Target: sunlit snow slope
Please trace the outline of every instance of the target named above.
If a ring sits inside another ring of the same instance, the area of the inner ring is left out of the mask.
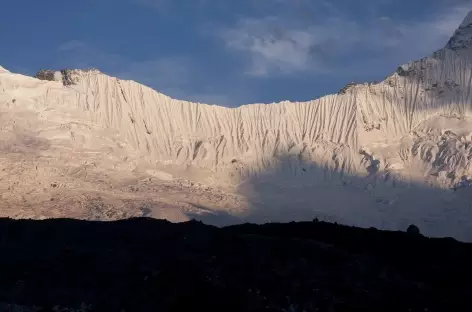
[[[0,102],[3,111],[10,114],[13,108],[34,110],[45,123],[51,120],[43,118],[45,112],[61,109],[76,109],[83,120],[105,131],[113,130],[133,156],[160,175],[185,177],[242,196],[252,210],[245,216],[257,221],[303,219],[315,216],[358,225],[402,229],[414,221],[426,233],[472,239],[472,229],[465,220],[471,220],[472,189],[468,191],[472,150],[472,14],[470,12],[446,46],[429,57],[401,66],[381,83],[348,85],[337,94],[306,102],[285,102],[269,104],[254,104],[231,108],[175,100],[133,81],[120,80],[93,70],[86,71],[76,70],[54,73],[52,81],[45,81],[12,74],[0,67]],[[82,133],[82,144],[71,146],[72,149],[97,146],[88,134]],[[115,147],[110,149],[110,155],[116,155]]]

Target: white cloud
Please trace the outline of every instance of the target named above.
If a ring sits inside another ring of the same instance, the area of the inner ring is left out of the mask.
[[[268,17],[261,19],[241,19],[235,28],[225,30],[220,34],[225,41],[227,47],[250,54],[252,65],[246,72],[250,74],[260,76],[266,75],[273,70],[279,70],[283,72],[290,72],[304,69],[310,61],[311,48],[320,40],[315,34],[311,32],[297,29],[286,29],[279,27],[280,21],[275,17]]]
[[[425,56],[444,45],[472,7],[472,5],[461,5],[443,11],[424,20],[401,22],[394,21],[385,16],[375,17],[367,21],[357,21],[337,11],[333,10],[337,15],[326,16],[321,19],[310,19],[309,23],[273,16],[255,19],[249,18],[240,19],[234,27],[226,29],[219,33],[227,48],[242,53],[248,57],[249,63],[245,73],[255,76],[269,76],[273,74],[287,74],[305,72],[315,72],[322,73],[335,72],[345,67],[352,55],[356,54],[356,60],[362,68],[362,62],[369,65],[374,61],[381,63],[382,59],[392,61],[406,62],[412,59]]]

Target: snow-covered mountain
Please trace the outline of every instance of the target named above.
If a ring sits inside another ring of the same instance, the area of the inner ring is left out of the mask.
[[[11,73],[0,67],[0,85],[2,174],[0,182],[4,200],[0,212],[5,215],[37,217],[65,216],[92,218],[119,218],[142,213],[180,221],[194,214],[211,216],[211,222],[222,223],[246,219],[258,221],[323,218],[356,225],[403,229],[410,223],[416,223],[425,234],[453,236],[472,240],[471,225],[465,220],[472,220],[472,189],[463,188],[471,184],[472,130],[472,11],[459,27],[444,48],[423,59],[403,65],[383,81],[378,83],[348,85],[337,94],[306,102],[284,102],[268,104],[253,104],[232,108],[175,100],[136,82],[117,79],[95,70],[42,71],[34,78]]]

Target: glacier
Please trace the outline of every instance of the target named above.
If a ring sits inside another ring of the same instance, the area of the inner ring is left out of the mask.
[[[235,108],[176,100],[136,82],[108,76],[95,69],[44,72],[36,78],[12,73],[0,66],[0,143],[1,159],[0,191],[3,201],[0,207],[0,215],[23,218],[73,217],[91,219],[113,219],[143,215],[179,221],[195,217],[217,224],[251,221],[256,222],[302,220],[317,218],[361,226],[403,230],[413,222],[427,235],[449,236],[472,241],[472,189],[461,186],[472,178],[472,11],[466,17],[445,47],[422,59],[401,66],[384,80],[377,83],[349,84],[338,93],[307,102],[288,102],[243,105]]]

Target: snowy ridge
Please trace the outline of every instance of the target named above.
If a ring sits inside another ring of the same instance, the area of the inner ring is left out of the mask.
[[[87,93],[79,95],[78,101],[82,108],[91,111],[97,123],[117,129],[138,149],[152,160],[175,163],[180,165],[189,164],[207,168],[214,168],[231,164],[235,160],[257,166],[266,158],[287,153],[299,153],[306,146],[312,146],[317,142],[329,142],[340,145],[357,147],[355,131],[356,117],[354,100],[350,97],[327,96],[319,100],[306,103],[296,103],[284,102],[273,105],[258,104],[246,105],[234,109],[175,100],[132,81],[123,81],[96,73],[83,73],[79,85],[85,90],[95,90],[93,98]],[[330,118],[335,115],[341,116],[337,119]]]
[[[371,145],[394,143],[410,133],[424,121],[437,115],[458,118],[469,118],[472,107],[471,91],[472,87],[472,51],[467,49],[459,53],[448,44],[445,48],[424,59],[404,65],[384,81],[377,84],[356,85],[347,89],[344,94],[326,96],[316,100],[300,103],[283,102],[274,104],[253,104],[231,109],[217,106],[175,100],[135,82],[119,80],[96,71],[76,71],[75,101],[82,110],[88,111],[96,123],[116,129],[148,160],[167,164],[190,165],[215,171],[229,171],[244,175],[263,172],[278,162],[278,158],[292,155],[304,162],[310,161],[327,166],[331,170],[342,170],[350,174],[368,174],[367,168],[373,164],[363,164],[365,156],[360,150],[372,151]],[[458,38],[458,34],[470,34],[470,13],[453,37]],[[45,101],[50,102],[57,100],[56,94],[50,93]],[[301,167],[290,165],[294,175]],[[387,167],[392,165],[387,159],[383,165]]]
[[[367,174],[365,156],[360,150],[371,151],[370,144],[390,144],[410,133],[425,120],[437,115],[458,118],[469,118],[472,107],[471,91],[472,87],[472,51],[468,49],[458,54],[448,43],[447,47],[424,59],[401,66],[395,73],[381,83],[355,85],[348,88],[342,94],[326,96],[316,100],[300,103],[285,102],[270,104],[254,104],[231,108],[175,100],[133,81],[120,80],[103,74],[97,70],[77,70],[67,71],[68,88],[61,88],[52,82],[44,84],[37,91],[37,103],[51,107],[55,105],[77,107],[86,112],[96,124],[117,130],[149,162],[180,165],[189,165],[214,171],[229,171],[238,175],[257,174],[278,163],[278,159],[292,155],[304,162],[310,161],[347,173]],[[469,14],[453,38],[464,33],[469,33],[471,14]],[[391,166],[386,159],[385,167]],[[296,172],[301,168],[292,166]]]
[[[341,222],[365,226],[375,225],[385,228],[404,228],[412,221],[423,224],[422,232],[441,235],[454,229],[454,235],[472,240],[466,226],[457,226],[458,221],[472,219],[470,192],[462,190],[471,181],[472,169],[472,13],[470,13],[444,48],[423,59],[403,65],[381,83],[350,85],[337,94],[306,102],[284,102],[268,104],[253,104],[232,108],[176,100],[133,81],[127,81],[108,76],[96,70],[73,70],[42,73],[42,80],[11,73],[0,67],[0,117],[7,121],[2,128],[0,149],[9,155],[4,167],[12,166],[19,152],[34,158],[25,168],[23,173],[36,179],[18,178],[20,185],[6,185],[5,190],[18,189],[13,208],[21,203],[21,196],[33,190],[42,196],[37,186],[41,179],[63,176],[72,189],[88,187],[105,180],[102,192],[113,192],[114,207],[128,204],[137,198],[135,194],[120,193],[125,199],[116,204],[117,193],[108,190],[115,184],[144,172],[145,182],[150,176],[170,182],[177,176],[204,183],[201,187],[187,181],[166,185],[166,189],[176,187],[186,200],[167,198],[164,207],[179,201],[178,210],[188,204],[188,193],[212,201],[215,205],[235,207],[247,201],[249,207],[270,206],[270,212],[259,212],[258,219],[268,217],[280,220],[306,219],[307,215],[315,214]],[[33,168],[39,164],[61,164],[63,171],[49,171],[41,176]],[[204,184],[229,188],[245,198],[222,195]],[[451,205],[463,208],[444,222],[443,214]],[[302,207],[316,207],[308,212],[284,209],[292,206],[296,198]],[[443,191],[449,189],[459,190],[455,196]],[[20,175],[12,169],[8,177]],[[74,169],[67,166],[73,159]],[[70,159],[71,151],[78,154]],[[360,209],[369,209],[369,215]]]

